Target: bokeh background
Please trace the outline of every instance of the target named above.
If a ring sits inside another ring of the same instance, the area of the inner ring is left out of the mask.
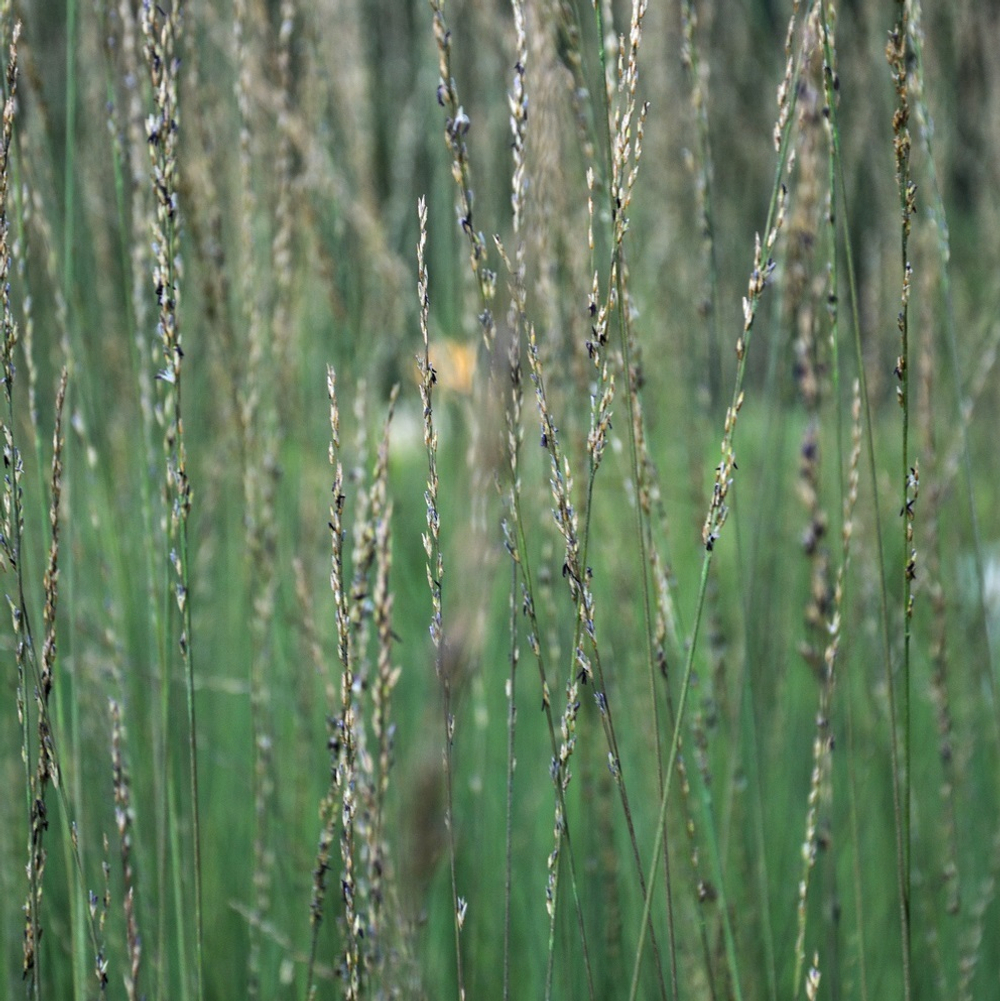
[[[453,0],[444,9],[474,216],[497,279],[492,340],[461,220],[432,8],[422,0],[235,1],[159,7],[70,1],[3,5],[4,52],[21,20],[7,185],[6,494],[24,510],[3,587],[31,635],[5,628],[0,821],[0,981],[9,997],[352,997],[352,942],[364,997],[477,997],[626,997],[635,981],[641,996],[769,998],[803,994],[814,961],[824,997],[991,997],[997,993],[1000,707],[996,698],[1000,555],[996,454],[1000,152],[999,12],[994,4],[804,4],[769,2],[651,4],[642,21],[636,97],[649,105],[621,251],[606,189],[612,161],[603,81],[630,50],[628,4],[527,1],[520,48],[511,4]],[[530,324],[580,523],[605,677],[595,688],[612,706],[630,807],[624,811],[592,685],[579,688],[561,855],[552,863],[557,801],[551,773],[581,643],[564,542],[552,518],[551,458],[526,360]],[[180,656],[166,434],[177,389],[165,369],[152,262],[163,250],[174,268],[183,356],[183,438],[192,493],[185,584],[191,617],[191,673]],[[908,458],[896,390],[903,267],[888,35],[903,13],[915,212],[906,252],[910,264]],[[155,225],[150,115],[158,113],[143,21],[176,30],[176,223],[168,249]],[[418,362],[424,351],[417,283],[418,198],[427,199],[428,320],[441,532],[443,649],[434,651],[425,551],[428,465]],[[330,365],[337,373],[356,772],[344,772],[344,675],[331,573]],[[613,259],[621,279],[603,356],[617,381],[607,452],[598,471],[586,447],[596,399],[609,383],[594,364],[595,309],[608,303]],[[708,557],[702,534],[734,386],[743,391],[728,521]],[[789,195],[745,363],[737,359],[747,284],[781,184]],[[636,963],[665,769],[675,732],[681,751],[666,814],[667,865],[654,869],[651,942]],[[57,591],[47,582],[56,384],[66,366]],[[528,101],[518,231],[513,231],[511,94],[519,64]],[[905,471],[918,466],[911,640],[905,639]],[[517,316],[494,233],[511,255],[524,242],[523,315]],[[53,692],[38,701],[47,600],[55,593]],[[834,596],[852,468],[860,478],[843,593]],[[195,860],[187,689],[196,707],[200,859]],[[46,804],[45,869],[27,880],[38,798]],[[794,97],[780,159],[773,140],[787,58]],[[39,788],[40,721],[54,741],[59,780]],[[523,408],[513,419],[507,346],[521,344]],[[911,875],[910,946],[901,945],[899,856]],[[852,385],[865,374],[860,460],[852,460]],[[511,509],[507,419],[520,444],[520,507]],[[824,87],[823,21],[833,33],[835,116]],[[341,820],[346,775],[360,802],[348,843]],[[43,933],[25,971],[25,899]],[[640,405],[646,457],[636,466],[629,423]],[[345,902],[343,849],[354,859],[356,888]],[[456,947],[455,888],[467,907]],[[910,800],[909,822],[894,807],[893,786]],[[455,728],[446,751],[442,687]],[[532,637],[549,672],[543,693]]]

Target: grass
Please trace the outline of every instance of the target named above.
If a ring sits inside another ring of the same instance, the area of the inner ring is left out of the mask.
[[[413,2],[75,5],[61,19],[39,4],[0,5],[5,105],[0,147],[4,481],[0,559],[12,619],[1,640],[9,668],[0,754],[11,795],[0,805],[0,984],[26,998],[447,997],[973,998],[995,994],[1000,815],[995,491],[997,190],[991,11],[967,2],[928,12],[913,0],[876,12],[824,2],[720,4]]]

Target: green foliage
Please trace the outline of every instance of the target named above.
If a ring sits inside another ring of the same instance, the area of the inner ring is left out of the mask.
[[[38,2],[0,8],[5,110],[0,157],[4,474],[0,559],[12,623],[2,634],[9,679],[0,717],[0,900],[0,986],[31,998],[446,997],[974,998],[997,980],[1000,753],[996,346],[995,61],[996,12],[968,1],[925,12],[912,0],[887,13],[828,2],[670,5],[398,0],[235,3],[70,5],[64,22]]]

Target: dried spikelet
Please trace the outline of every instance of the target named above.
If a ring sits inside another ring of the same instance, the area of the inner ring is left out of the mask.
[[[431,0],[434,34],[437,45],[440,77],[437,92],[438,103],[447,113],[444,132],[446,144],[452,158],[452,175],[458,189],[458,223],[469,241],[471,269],[475,277],[482,310],[479,317],[485,347],[488,353],[492,352],[496,331],[492,308],[497,283],[496,272],[489,267],[487,243],[483,233],[477,230],[473,209],[474,201],[469,156],[466,140],[472,124],[459,99],[456,84],[451,72],[451,34],[444,17],[443,7],[439,0]]]
[[[642,27],[647,5],[645,0],[633,4],[628,42],[620,41],[617,80],[617,99],[612,113],[611,136],[611,169],[610,188],[615,244],[619,248],[629,227],[628,214],[641,156],[645,122],[649,103],[637,107],[637,93],[639,77],[638,55],[642,37]]]
[[[98,900],[97,894],[91,891],[89,895],[89,910],[92,923],[97,916],[98,946],[94,959],[94,971],[96,980],[102,989],[106,986],[108,975],[108,960],[103,942],[106,919],[111,907],[111,885],[110,844],[106,833],[102,838],[103,855],[102,868],[104,879],[104,891],[102,899]],[[130,945],[130,970],[133,956]],[[139,969],[135,967],[136,975]]]
[[[548,451],[550,458],[550,487],[555,506],[553,513],[557,527],[565,542],[565,554],[562,573],[568,583],[572,600],[578,604],[583,578],[580,555],[579,525],[571,497],[573,483],[568,460],[559,449],[557,429],[549,408],[534,328],[529,326],[528,337],[528,356],[541,424],[541,445]]]
[[[45,635],[42,651],[40,677],[43,700],[47,701],[52,688],[53,672],[57,650],[56,623],[56,609],[58,596],[60,507],[63,468],[62,457],[64,442],[62,430],[62,421],[69,373],[64,366],[57,389],[55,408],[56,415],[53,436],[53,450],[51,474],[51,497],[49,518],[51,534],[49,556],[43,582],[45,601],[43,612]]]
[[[743,329],[737,340],[736,351],[739,368],[733,404],[727,410],[724,434],[721,447],[722,458],[716,468],[712,496],[702,532],[702,540],[707,552],[712,552],[728,516],[728,495],[736,468],[734,439],[737,420],[744,398],[742,383],[747,347],[760,299],[776,266],[772,257],[764,258],[764,248],[758,233],[755,240],[754,263],[748,283],[747,295],[743,300]],[[769,254],[784,224],[788,195],[787,188],[783,183],[779,189],[773,222],[767,232],[766,246]]]
[[[818,954],[815,954],[806,978],[806,982],[805,986],[807,1001],[816,1001],[818,994],[821,976],[819,968],[819,959]]]
[[[794,72],[793,41],[799,4],[799,0],[794,0],[787,28],[784,48],[786,60],[784,74],[778,88],[777,97],[778,114],[773,133],[774,146],[776,151],[780,151],[783,137],[791,112],[791,95]]]
[[[785,223],[789,194],[787,185],[782,182],[776,188],[763,242],[758,234],[755,239],[754,261],[749,280],[747,294],[743,300],[743,329],[736,341],[737,381],[733,405],[727,413],[727,426],[722,445],[722,460],[717,467],[713,493],[702,534],[703,543],[709,552],[713,548],[728,514],[727,496],[736,467],[733,450],[733,441],[736,419],[742,399],[742,384],[750,337],[760,299],[771,278],[776,265],[773,256],[775,245]],[[778,114],[775,130],[775,144],[784,176],[790,176],[794,165],[795,151],[788,139],[790,117],[797,99],[801,67],[796,70],[793,55],[793,42],[799,4],[797,0],[793,5],[786,35],[786,71],[778,93]]]

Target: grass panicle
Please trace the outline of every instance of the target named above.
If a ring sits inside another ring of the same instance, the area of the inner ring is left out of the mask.
[[[174,581],[166,589],[176,603],[177,623],[173,638],[179,647],[186,699],[189,807],[191,811],[190,870],[193,889],[192,976],[196,998],[202,998],[204,990],[201,836],[191,589],[191,558],[189,550],[189,521],[193,496],[188,470],[183,420],[182,393],[183,351],[180,328],[180,216],[178,169],[180,56],[177,49],[182,29],[182,6],[176,5],[168,13],[146,1],[142,9],[143,50],[153,96],[153,110],[146,119],[146,134],[150,155],[150,178],[154,201],[152,280],[158,308],[157,326],[164,365],[157,375],[162,391],[159,406],[163,428],[168,577]],[[169,822],[175,847],[179,839],[178,804],[168,790]],[[164,653],[160,668],[168,676],[170,657]],[[182,965],[187,963],[187,948],[181,947]],[[178,913],[182,905],[174,882]],[[174,865],[182,865],[175,854]]]

